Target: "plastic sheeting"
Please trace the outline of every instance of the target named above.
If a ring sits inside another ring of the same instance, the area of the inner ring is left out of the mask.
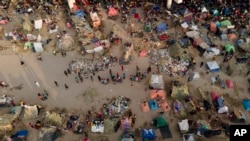
[[[187,132],[189,129],[188,119],[185,119],[180,122],[178,122],[178,125],[181,132]]]

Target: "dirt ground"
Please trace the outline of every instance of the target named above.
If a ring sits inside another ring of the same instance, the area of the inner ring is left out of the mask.
[[[124,80],[122,84],[112,84],[104,85],[99,82],[96,76],[94,77],[94,81],[85,78],[83,83],[75,83],[75,73],[66,77],[63,72],[74,57],[82,57],[76,51],[68,52],[66,57],[63,57],[59,54],[55,56],[51,53],[53,44],[50,46],[46,46],[46,52],[42,53],[43,61],[37,61],[37,54],[29,52],[20,52],[16,54],[11,51],[1,51],[0,60],[1,71],[0,74],[0,78],[8,83],[11,88],[22,84],[23,88],[20,90],[1,89],[2,92],[7,92],[12,96],[14,96],[16,102],[23,100],[28,104],[41,104],[48,110],[54,109],[55,107],[63,109],[70,113],[80,114],[84,115],[87,110],[97,110],[112,97],[123,96],[129,97],[132,101],[130,107],[135,114],[137,114],[137,120],[134,128],[150,127],[150,121],[159,114],[160,110],[143,113],[140,108],[140,103],[149,99],[148,83],[149,75],[147,79],[140,82],[135,82],[132,87],[129,79]],[[247,89],[249,84],[243,75],[236,72],[231,76],[226,75],[221,71],[219,74],[221,78],[233,80],[238,87],[239,91],[239,96],[237,96],[233,89],[227,89],[223,90],[216,86],[211,86],[211,77],[218,74],[206,74],[206,67],[201,68],[197,67],[195,71],[201,72],[201,79],[189,82],[188,84],[191,95],[196,96],[198,95],[197,88],[202,88],[202,90],[210,92],[215,91],[224,96],[226,104],[230,107],[235,105],[242,110],[242,106],[237,102],[244,98],[250,98]],[[121,24],[119,19],[115,21],[106,18],[103,10],[103,18],[104,34],[108,34],[113,27],[111,25],[115,24],[119,29],[118,35],[123,38],[123,42],[131,40],[125,29],[125,25]],[[141,70],[146,71],[149,61],[147,57],[143,58],[138,57],[137,53],[134,53],[131,63],[125,66],[124,69],[127,75],[135,74],[137,64]],[[178,116],[173,114],[173,110],[164,114],[169,123],[173,138],[166,140],[173,141],[181,140],[180,134],[177,127]],[[72,133],[65,132],[65,134],[56,141],[79,141],[84,135],[76,135]],[[83,92],[91,87],[97,91],[97,96],[91,101],[84,101]],[[102,136],[106,137],[111,141],[117,140],[123,131],[119,130],[117,133],[107,134],[92,134],[95,136]],[[25,124],[30,132],[27,140],[32,141],[36,140],[38,136],[38,131],[27,126],[29,121],[24,121]],[[226,141],[230,140],[223,134],[207,139],[203,137],[197,137],[197,141],[214,140]],[[182,83],[187,83],[187,76],[171,77],[164,75],[165,83],[169,84],[171,80],[179,78]],[[49,97],[47,101],[42,101],[37,97],[37,93],[46,89],[48,91]],[[120,56],[121,54],[120,50],[121,44],[112,46],[111,53],[114,56]],[[122,73],[121,68],[117,63],[111,70],[115,73]],[[109,77],[109,72],[106,70],[95,74],[103,77]],[[5,40],[1,40],[1,44],[5,46],[11,47],[11,43]],[[197,64],[198,64],[203,60],[194,52]],[[34,83],[35,81],[39,82],[41,86],[40,88],[36,87]],[[75,34],[72,29],[66,29],[69,33],[73,35]],[[218,115],[218,116],[226,121],[226,115]],[[25,61],[25,66],[20,66],[20,60]],[[58,23],[62,29],[65,28],[63,22]],[[167,93],[169,102],[173,103],[169,93]],[[59,87],[54,86],[54,81],[59,82]],[[246,116],[250,121],[250,114],[245,112]],[[64,84],[68,85],[69,89],[65,91]],[[136,24],[136,28],[140,28],[143,24]],[[157,129],[158,140],[162,140],[160,137],[159,132]],[[222,58],[218,56],[217,61],[221,62]],[[244,68],[244,66],[239,65],[235,68]],[[172,88],[166,86],[167,92]],[[42,30],[40,34],[47,35]],[[212,116],[216,117],[217,113]],[[1,107],[0,111],[3,111]],[[197,117],[191,117],[196,119]]]

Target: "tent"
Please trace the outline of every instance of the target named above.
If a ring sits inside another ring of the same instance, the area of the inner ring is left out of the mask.
[[[43,52],[44,50],[41,42],[35,42],[31,44],[33,45],[32,50],[35,52]]]
[[[151,75],[151,78],[149,83],[149,87],[153,89],[164,89],[164,85],[163,76],[161,75]]]
[[[207,62],[207,64],[206,64],[208,69],[209,69],[210,72],[217,72],[221,69],[220,68],[217,62],[215,61],[209,61],[211,62]]]
[[[21,137],[26,137],[28,134],[28,130],[22,130],[17,132],[13,135],[16,137],[23,138]]]
[[[217,98],[218,109],[219,108],[220,108],[224,107],[223,98],[221,96]]]
[[[232,80],[227,79],[226,82],[227,87],[233,89],[234,88],[234,84]]]
[[[142,129],[141,131],[142,139],[143,141],[154,140],[156,138],[156,134],[154,130],[152,129]]]
[[[229,20],[225,20],[220,22],[220,26],[231,26],[232,24]]]
[[[225,47],[226,52],[230,53],[231,52],[235,52],[235,47],[231,44],[227,44],[223,47]]]
[[[38,106],[36,105],[32,106],[24,105],[24,118],[27,119],[32,119],[37,118],[39,113]]]
[[[149,100],[148,103],[151,111],[152,110],[157,110],[158,109],[158,105],[156,101],[157,100]]]
[[[163,116],[159,116],[159,117],[154,118],[152,122],[153,122],[155,128],[160,128],[161,127],[168,126],[168,124],[166,120]]]
[[[191,80],[196,80],[200,79],[200,74],[197,72],[192,72],[190,75],[190,77],[193,79]]]
[[[167,29],[167,24],[166,23],[162,23],[156,26],[156,31],[159,32],[165,32]]]
[[[187,46],[191,43],[190,42],[189,38],[182,38],[178,41],[179,43],[182,47],[189,47]]]
[[[159,98],[163,100],[166,98],[166,94],[165,90],[150,90],[150,99],[158,99]]]
[[[104,133],[104,120],[102,119],[96,119],[92,121],[91,124],[91,132],[96,133]]]
[[[180,15],[183,16],[187,15],[189,12],[190,11],[186,8],[183,8],[179,10]]]
[[[149,22],[147,22],[144,27],[145,32],[151,32],[152,28],[152,24]]]
[[[229,109],[227,106],[222,106],[224,107],[220,107],[217,112],[220,114],[228,113]]]
[[[142,112],[149,112],[150,111],[149,104],[147,102],[143,102],[142,104],[141,102],[141,106]]]
[[[162,103],[161,102],[161,107],[164,112],[167,112],[171,110],[171,106],[169,105],[167,101],[166,101]]]
[[[250,100],[245,99],[243,100],[242,101],[243,106],[246,111],[250,111]]]

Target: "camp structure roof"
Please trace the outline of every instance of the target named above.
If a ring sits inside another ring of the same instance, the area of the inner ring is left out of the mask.
[[[184,85],[178,86],[173,86],[172,89],[171,97],[174,98],[178,99],[181,98],[182,98],[189,95],[188,87],[185,83]]]
[[[156,134],[154,130],[152,129],[142,129],[141,131],[142,139],[145,140],[154,140],[156,138]]]
[[[163,116],[159,116],[153,119],[153,123],[155,127],[156,128],[165,127],[163,126],[168,126],[168,124],[166,120]]]
[[[24,118],[27,119],[32,119],[37,118],[37,117],[39,113],[38,114],[38,109],[37,105],[30,106],[28,105],[24,105]]]
[[[161,75],[151,75],[151,78],[149,83],[150,87],[152,87],[154,89],[164,89],[164,85],[163,76]]]
[[[56,127],[50,127],[46,128],[41,128],[39,135],[38,141],[55,141],[55,139],[61,134],[57,134],[60,133],[55,131],[57,131]]]
[[[51,112],[47,111],[44,118],[44,122],[46,125],[55,126],[61,126],[62,125],[64,121],[64,117],[59,114],[55,112]]]
[[[231,51],[235,52],[235,47],[234,46],[230,44],[226,44],[225,47],[226,52],[231,52]]]
[[[155,99],[159,98],[163,100],[166,98],[166,94],[165,90],[150,90],[150,99]]]

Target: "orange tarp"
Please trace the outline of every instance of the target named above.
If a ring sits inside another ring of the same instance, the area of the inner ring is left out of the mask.
[[[72,10],[73,8],[73,12],[75,12],[79,10],[79,7],[75,4],[74,3]]]
[[[169,112],[167,111],[171,110],[171,108],[169,104],[167,104],[169,103],[165,101],[165,103],[164,101],[161,105],[161,107],[164,112]]]
[[[236,40],[237,38],[238,37],[234,34],[228,34],[228,39],[231,40]]]
[[[110,7],[108,12],[108,16],[114,16],[118,15],[118,12],[115,8],[111,7]]]
[[[141,103],[141,108],[143,112],[149,112],[150,110],[148,102],[144,103],[145,102]]]
[[[148,52],[147,50],[141,50],[139,54],[139,57],[146,57]]]
[[[214,33],[215,33],[217,29],[216,24],[212,22],[211,24],[210,22],[210,31]]]
[[[150,90],[150,99],[158,99],[161,98],[159,99],[164,100],[166,97],[166,92],[163,90]]]

